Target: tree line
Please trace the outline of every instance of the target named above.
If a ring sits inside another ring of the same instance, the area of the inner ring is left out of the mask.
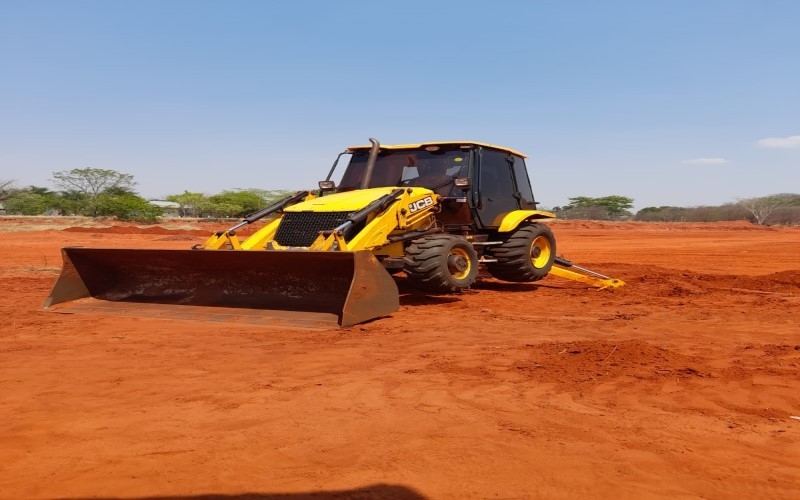
[[[163,209],[140,196],[135,190],[136,183],[132,175],[106,169],[84,168],[52,173],[52,183],[60,190],[52,191],[48,188],[35,186],[16,188],[13,181],[0,180],[0,203],[4,204],[6,215],[78,215],[96,217],[113,217],[120,220],[148,223],[156,222],[164,213]],[[178,204],[178,215],[185,217],[206,217],[219,218],[242,217],[266,207],[289,193],[281,190],[240,189],[224,191],[213,195],[187,192],[169,195],[164,199]]]
[[[54,191],[44,187],[31,186],[16,189],[12,180],[0,180],[0,201],[9,215],[41,215],[45,214],[78,215],[97,217],[114,217],[120,220],[152,223],[163,215],[163,209],[140,196],[135,190],[136,183],[132,175],[106,169],[84,168],[52,173],[52,183],[60,190]],[[655,221],[662,222],[708,222],[748,220],[756,224],[789,225],[800,225],[800,194],[783,193],[761,197],[751,198],[717,206],[683,207],[670,206],[648,207],[632,213],[634,199],[619,195],[600,197],[577,196],[568,199],[569,203],[551,210],[562,219]],[[238,189],[211,195],[186,191],[166,196],[164,200],[176,203],[179,217],[240,218],[264,208],[291,193],[284,190]]]
[[[562,207],[554,207],[553,211],[558,217],[566,219],[601,220],[630,220],[648,222],[712,222],[746,220],[758,225],[800,225],[800,194],[782,193],[759,197],[750,198],[715,206],[682,207],[670,206],[646,207],[635,213],[631,211],[634,199],[617,195],[595,198],[582,196],[569,198],[569,203]]]

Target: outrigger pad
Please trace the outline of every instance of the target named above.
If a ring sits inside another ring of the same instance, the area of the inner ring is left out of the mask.
[[[62,249],[63,265],[62,271],[44,305],[45,310],[70,313],[81,312],[130,316],[152,316],[294,326],[316,327],[349,326],[390,314],[399,309],[399,294],[395,282],[370,252],[218,250],[105,249],[69,247]]]

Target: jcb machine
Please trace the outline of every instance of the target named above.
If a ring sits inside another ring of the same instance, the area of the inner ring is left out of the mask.
[[[552,274],[602,288],[622,286],[622,282],[576,266],[556,256],[556,241],[545,221],[555,214],[537,209],[523,154],[508,148],[477,142],[437,142],[386,146],[371,138],[371,145],[351,147],[339,155],[318,190],[296,193],[250,216],[229,229],[214,233],[205,243],[186,250],[63,248],[63,269],[44,307],[59,312],[87,312],[139,316],[158,316],[311,327],[348,326],[390,314],[399,308],[399,293],[391,274],[403,272],[414,287],[428,293],[453,293],[468,288],[476,281],[480,264],[496,279],[513,282],[533,282]],[[264,218],[266,224],[244,240],[237,237],[236,230]],[[349,158],[338,185],[333,180],[343,156]]]

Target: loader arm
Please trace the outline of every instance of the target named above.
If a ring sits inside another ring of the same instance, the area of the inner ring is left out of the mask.
[[[382,253],[395,257],[403,257],[402,245],[398,244],[405,236],[418,234],[432,230],[436,225],[434,213],[439,210],[441,197],[426,188],[398,188],[376,200],[363,209],[353,214],[344,222],[332,230],[322,231],[309,250],[336,251],[381,250]],[[347,242],[345,238],[346,230],[365,222],[364,227]]]
[[[300,191],[292,195],[288,196],[257,212],[247,216],[239,223],[223,231],[218,231],[214,233],[203,243],[194,246],[193,249],[216,250],[223,248],[237,250],[246,250],[254,248],[259,239],[265,239],[270,234],[274,234],[275,227],[277,227],[277,222],[275,221],[255,233],[256,238],[250,237],[244,242],[240,241],[236,232],[237,229],[257,221],[265,217],[282,211],[287,207],[314,198],[314,195],[308,191]]]

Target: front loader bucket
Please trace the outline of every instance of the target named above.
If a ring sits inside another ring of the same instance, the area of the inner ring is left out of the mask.
[[[395,282],[370,252],[202,250],[108,249],[70,247],[62,249],[63,265],[61,273],[44,305],[46,311],[70,313],[87,313],[237,322],[264,325],[321,328],[352,325],[392,313],[399,309],[399,295]]]

